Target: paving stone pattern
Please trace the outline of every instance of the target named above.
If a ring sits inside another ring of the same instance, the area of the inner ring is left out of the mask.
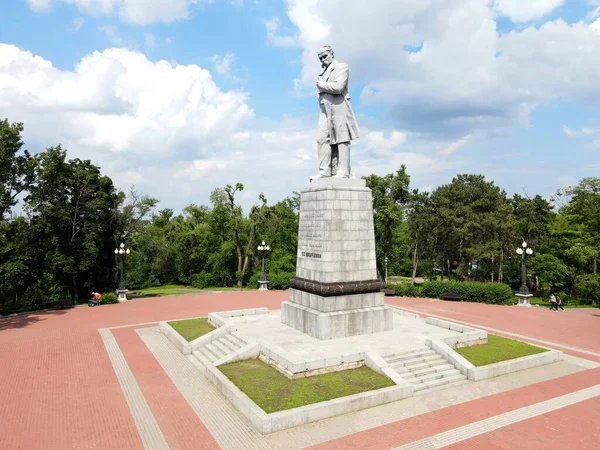
[[[114,328],[191,317],[206,316],[208,312],[265,306],[276,310],[288,293],[253,291],[137,300],[122,304],[54,312],[44,312],[0,319],[0,424],[0,449],[140,449],[165,444],[140,438],[140,419],[127,402],[146,403],[160,430],[153,431],[155,437],[162,433],[170,448],[226,448],[245,443],[245,448],[299,448],[317,444],[323,448],[395,448],[528,407],[597,386],[600,374],[595,361],[600,361],[600,334],[598,330],[598,310],[572,310],[556,313],[540,308],[524,308],[422,299],[390,298],[387,302],[431,315],[525,337],[537,343],[559,346],[567,355],[562,362],[484,381],[428,390],[417,396],[398,402],[262,437],[253,430],[222,396],[216,395],[208,383],[198,383],[198,370],[171,346],[174,355],[185,360],[189,367],[183,370],[158,361],[148,347],[145,334],[153,329],[136,330],[144,325],[119,331]],[[471,437],[465,432],[450,448],[557,449],[593,449],[599,440],[600,402],[597,396],[570,405],[559,403],[556,410],[539,409],[540,415],[533,417],[519,416],[519,421],[495,429],[493,423],[481,434]],[[130,372],[113,367],[117,349],[111,344],[107,347],[98,329],[110,329]],[[193,396],[184,396],[179,377],[186,379]],[[163,336],[155,335],[163,340],[166,349],[170,344]],[[135,392],[134,382],[143,396],[143,400]],[[130,378],[122,388],[122,376]]]

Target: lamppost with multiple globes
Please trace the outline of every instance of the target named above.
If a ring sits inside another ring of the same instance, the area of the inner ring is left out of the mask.
[[[387,285],[388,275],[388,258],[387,255],[384,259],[385,267],[385,282]]]
[[[265,258],[266,254],[270,251],[270,247],[264,243],[266,241],[262,241],[262,242],[257,248],[258,253],[262,256],[262,269],[261,276],[258,282],[259,284],[259,290],[268,290],[268,282],[266,278],[265,269]]]
[[[533,255],[533,250],[529,248],[527,242],[523,241],[520,248],[516,248],[516,253],[521,256],[522,262],[521,272],[522,282],[519,290],[516,294],[519,300],[518,306],[530,306],[529,299],[532,295],[529,291],[526,282],[526,263],[527,257]]]
[[[120,273],[120,278],[118,290],[118,297],[119,301],[127,301],[127,295],[126,297],[127,290],[125,286],[124,275],[124,257],[130,254],[130,249],[125,247],[124,243],[121,243],[119,248],[115,248],[114,252],[116,257],[119,261]]]

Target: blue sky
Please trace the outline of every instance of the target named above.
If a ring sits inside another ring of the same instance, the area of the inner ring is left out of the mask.
[[[307,178],[317,170],[315,135],[318,108],[313,87],[319,67],[315,52],[322,43],[333,44],[337,57],[350,65],[352,103],[361,127],[361,139],[353,143],[352,165],[356,176],[391,173],[405,163],[415,188],[430,189],[450,181],[458,173],[481,173],[510,193],[548,196],[557,188],[600,173],[600,21],[598,0],[434,0],[426,5],[418,0],[280,0],[13,0],[5,1],[0,18],[0,116],[26,123],[26,144],[33,152],[61,142],[73,157],[90,158],[124,190],[130,185],[161,200],[161,206],[178,210],[191,203],[207,204],[211,189],[240,181],[247,187],[240,201],[248,208],[262,191],[272,203],[307,186]]]

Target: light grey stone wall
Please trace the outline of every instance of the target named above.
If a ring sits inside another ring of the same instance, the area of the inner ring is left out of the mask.
[[[331,312],[375,307],[384,305],[384,294],[380,292],[374,293],[361,294],[324,297],[303,291],[289,288],[289,301],[321,312]]]
[[[323,312],[288,301],[282,304],[281,317],[282,323],[322,340],[341,338],[351,336],[387,331],[393,329],[393,310],[388,306],[379,306],[347,310],[343,311]]]
[[[301,193],[299,236],[296,276],[309,280],[326,283],[373,280],[377,278],[376,267],[372,199],[372,192],[365,187],[364,180],[342,180],[317,182]]]

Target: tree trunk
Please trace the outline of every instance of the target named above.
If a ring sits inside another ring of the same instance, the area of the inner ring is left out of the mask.
[[[418,237],[417,235],[415,242],[415,244],[413,256],[413,267],[412,280],[413,286],[415,283],[415,279],[417,271],[418,263],[419,262],[418,257],[417,251],[418,249]]]
[[[596,275],[597,275],[597,262],[598,258],[596,257],[594,257],[593,260],[593,274]]]
[[[494,283],[494,254],[492,251],[491,260],[492,267],[491,270],[491,282]]]
[[[73,287],[73,291],[72,306],[75,306],[78,302],[79,298],[78,283],[78,278],[76,274],[75,273],[72,277]]]
[[[498,271],[498,282],[501,283],[503,282],[503,248],[501,248],[500,251],[500,259]]]

